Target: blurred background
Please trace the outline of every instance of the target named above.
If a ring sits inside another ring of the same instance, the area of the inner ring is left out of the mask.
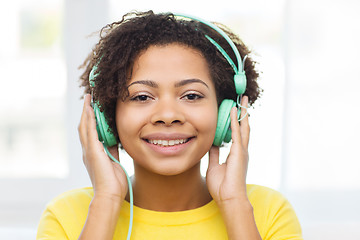
[[[78,68],[98,39],[98,34],[93,34],[106,24],[121,19],[122,15],[131,10],[153,10],[157,12],[171,11],[190,14],[209,20],[224,23],[237,33],[253,51],[261,75],[260,84],[264,91],[263,95],[251,112],[250,160],[248,182],[267,186],[281,191],[292,203],[302,224],[305,240],[360,239],[360,154],[359,150],[360,122],[359,92],[360,84],[359,58],[360,52],[360,2],[356,0],[235,0],[224,0],[220,2],[200,1],[145,1],[135,0],[127,2],[111,0],[20,0],[3,1],[0,10],[0,61],[1,83],[0,106],[3,110],[0,114],[0,239],[35,239],[37,224],[47,202],[66,190],[91,185],[82,162],[81,147],[78,139],[77,128],[82,108],[81,94],[83,90],[78,87],[81,72]],[[126,168],[132,173],[131,159],[123,153]],[[222,157],[226,156],[228,148],[224,148],[221,153]],[[202,165],[202,171],[206,172],[206,158]]]

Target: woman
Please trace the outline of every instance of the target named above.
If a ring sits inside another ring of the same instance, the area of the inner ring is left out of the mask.
[[[38,229],[38,239],[127,239],[151,239],[302,239],[300,225],[290,204],[276,191],[256,185],[246,185],[246,176],[248,161],[249,128],[247,107],[255,102],[261,92],[256,81],[258,74],[250,57],[246,57],[251,51],[230,31],[200,20],[171,14],[156,14],[149,12],[125,15],[121,21],[106,26],[101,32],[101,39],[84,63],[86,69],[81,78],[86,93],[83,111],[79,127],[79,134],[83,149],[83,159],[94,188],[78,189],[62,194],[51,202],[44,213]],[[118,154],[120,147],[124,149],[134,160],[134,174],[130,181],[119,164],[109,160]],[[225,164],[219,165],[219,146],[228,141],[233,141]],[[205,180],[200,173],[200,160],[209,151],[209,165]],[[132,191],[134,199],[134,209],[132,213]]]

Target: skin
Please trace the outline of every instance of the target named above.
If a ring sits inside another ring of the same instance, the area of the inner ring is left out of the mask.
[[[135,173],[133,179],[134,205],[156,211],[179,211],[197,208],[214,199],[221,211],[227,230],[229,239],[261,239],[256,226],[251,205],[246,194],[246,177],[248,162],[249,125],[247,116],[238,124],[235,107],[231,112],[232,146],[225,164],[219,165],[219,148],[211,145],[215,134],[217,115],[217,106],[215,90],[206,61],[197,50],[177,44],[163,46],[152,46],[139,56],[135,61],[131,77],[128,84],[129,96],[125,101],[117,101],[116,120],[119,137],[124,148],[134,160]],[[79,239],[112,239],[122,202],[127,198],[127,184],[125,175],[120,166],[110,160],[103,150],[103,146],[97,139],[96,125],[93,111],[90,105],[90,96],[86,95],[84,104],[84,108],[79,127],[79,134],[83,149],[83,159],[94,188],[94,197],[90,205],[87,220]],[[172,147],[151,144],[149,140],[160,139],[180,139],[188,139],[187,143]],[[200,158],[209,151],[209,165],[205,181],[200,174]],[[247,106],[248,98],[243,96],[241,106]],[[117,157],[117,150],[113,148],[109,150]],[[240,114],[244,116],[245,110]]]

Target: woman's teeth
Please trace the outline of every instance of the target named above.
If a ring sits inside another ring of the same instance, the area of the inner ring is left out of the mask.
[[[166,147],[167,146],[172,146],[182,144],[188,141],[188,139],[177,139],[175,140],[148,140],[148,142],[152,144],[159,145]]]

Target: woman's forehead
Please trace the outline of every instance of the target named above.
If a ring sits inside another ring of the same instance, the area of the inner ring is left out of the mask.
[[[133,81],[141,79],[142,80],[152,80],[166,78],[170,77],[174,78],[183,79],[205,78],[206,79],[211,78],[208,64],[206,60],[200,52],[194,48],[174,43],[176,44],[170,44],[159,46],[152,46],[140,54],[135,60],[132,68],[132,72],[129,84]]]

